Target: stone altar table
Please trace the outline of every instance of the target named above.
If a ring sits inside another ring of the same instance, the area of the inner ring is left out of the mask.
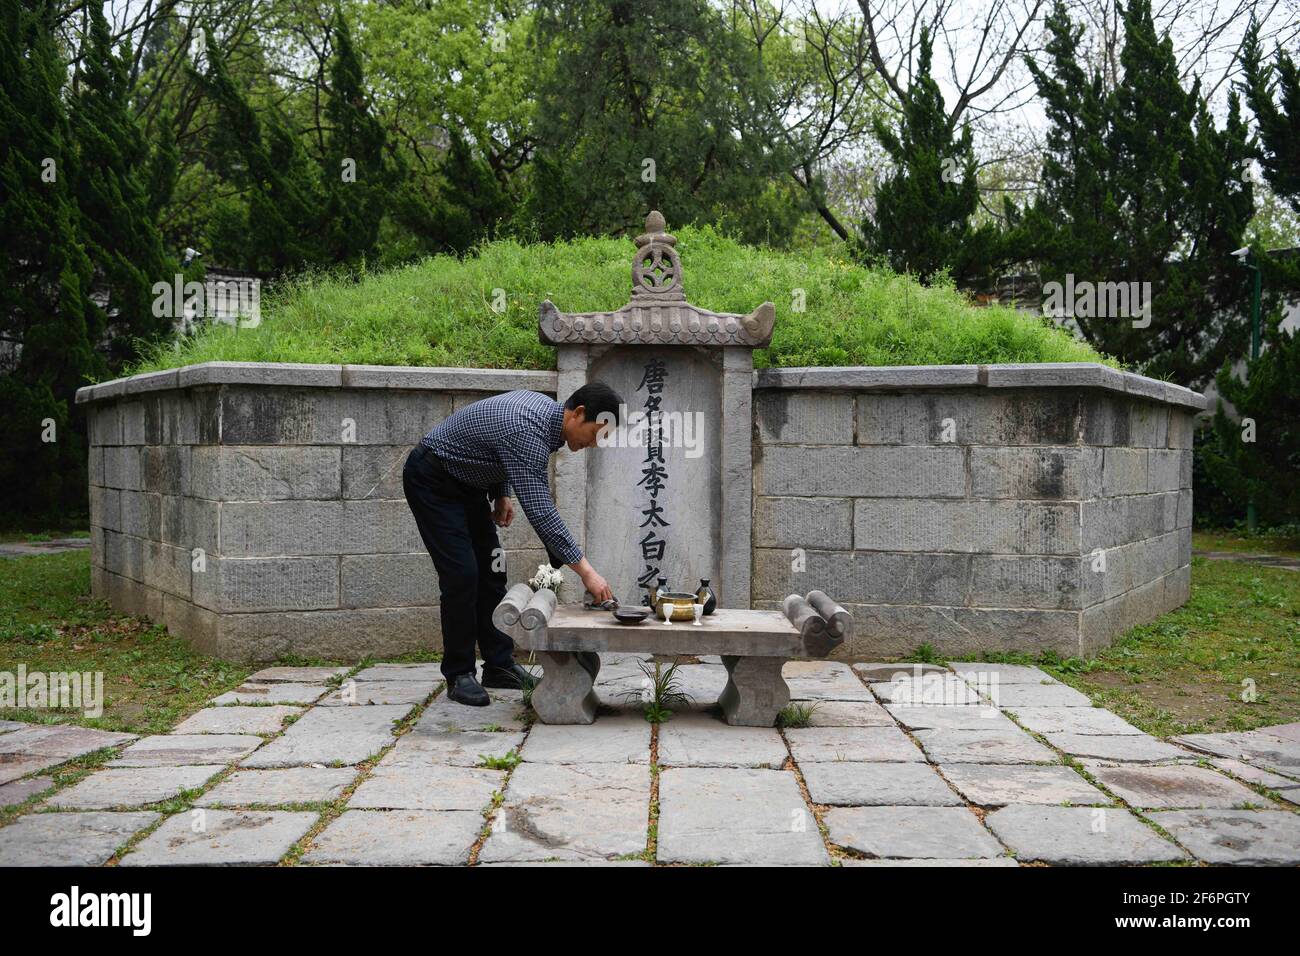
[[[718,702],[729,725],[772,726],[791,698],[781,670],[786,660],[821,658],[852,635],[852,616],[817,590],[807,596],[789,595],[782,611],[720,608],[697,625],[688,622],[668,623],[653,618],[636,625],[620,625],[609,612],[572,605],[557,605],[552,591],[535,592],[523,584],[514,586],[492,614],[495,625],[513,638],[518,648],[536,653],[544,673],[532,696],[532,705],[542,723],[562,724],[593,723],[598,701],[593,686],[600,667],[599,653],[651,653],[663,655],[720,655],[729,678]]]

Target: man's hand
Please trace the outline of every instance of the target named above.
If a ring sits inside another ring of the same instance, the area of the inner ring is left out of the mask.
[[[594,602],[599,603],[613,598],[612,590],[604,578],[594,569],[585,556],[579,562],[569,565],[579,576],[587,590],[592,596]]]
[[[494,523],[501,527],[507,527],[512,523],[514,512],[514,507],[512,501],[508,496],[504,496],[495,500],[492,516]]]

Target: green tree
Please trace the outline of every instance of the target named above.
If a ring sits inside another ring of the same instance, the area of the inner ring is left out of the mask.
[[[153,314],[153,283],[172,280],[177,263],[165,254],[155,220],[157,205],[149,186],[165,190],[175,164],[165,143],[157,153],[151,152],[131,108],[128,78],[129,48],[119,56],[113,48],[108,25],[98,5],[90,5],[86,36],[69,102],[70,130],[78,157],[70,177],[73,198],[80,212],[85,247],[105,292],[101,322],[109,335],[106,345],[111,368],[135,356],[138,341],[153,342],[170,332],[172,317]]]
[[[223,52],[212,42],[206,49],[206,70],[196,75],[219,117],[209,141],[212,168],[220,178],[241,190],[241,197],[226,199],[213,210],[208,236],[213,259],[224,264],[277,274],[327,261],[327,252],[318,233],[323,202],[318,165],[311,162],[298,135],[290,129],[279,111],[271,108],[263,117],[257,114],[230,75]]]
[[[80,218],[71,188],[75,155],[62,99],[64,68],[51,33],[54,3],[0,5],[0,271],[0,406],[0,488],[5,489],[0,511],[7,519],[48,520],[63,514],[86,513],[85,444],[81,421],[69,413],[74,390],[102,374],[106,366],[94,347],[103,332],[102,315],[88,300],[94,270],[80,240]],[[54,441],[48,441],[48,421],[54,423]]]
[[[538,5],[532,62],[552,62],[539,81],[533,123],[538,155],[522,217],[545,239],[580,234],[639,231],[647,209],[659,208],[672,223],[721,221],[728,213],[740,232],[754,238],[792,226],[800,210],[762,205],[766,183],[789,175],[790,161],[755,104],[763,99],[744,93],[763,81],[753,49],[745,48],[718,8],[703,0],[671,0],[648,5],[630,0],[547,1]]]
[[[330,126],[322,173],[327,199],[323,216],[322,231],[326,248],[325,254],[332,261],[354,263],[370,252],[375,245],[394,181],[393,170],[385,158],[386,135],[381,125],[369,110],[362,69],[347,22],[340,8],[336,9],[332,31],[334,50],[326,114]]]
[[[909,87],[904,92],[896,129],[877,119],[876,135],[895,167],[876,189],[874,214],[863,223],[862,240],[865,253],[883,257],[895,270],[909,272],[926,282],[943,269],[960,282],[968,281],[979,269],[971,224],[979,199],[971,129],[965,127],[958,135],[950,125],[941,91],[931,73],[932,39],[923,27],[920,40],[917,71]],[[984,232],[977,241],[986,247],[990,236]]]
[[[1037,264],[1044,283],[1089,282],[1098,290],[1106,284],[1137,283],[1128,314],[1112,314],[1110,309],[1070,310],[1083,337],[1102,351],[1143,368],[1147,373],[1201,386],[1226,360],[1243,353],[1243,274],[1231,258],[1253,213],[1253,188],[1244,173],[1252,145],[1235,96],[1231,97],[1225,127],[1216,127],[1200,94],[1199,79],[1184,91],[1170,38],[1156,35],[1148,0],[1133,0],[1123,11],[1125,35],[1118,86],[1106,93],[1099,75],[1088,80],[1074,57],[1079,34],[1059,1],[1047,19],[1049,69],[1029,64],[1051,122],[1041,190],[1016,233],[1016,246]]]
[[[1257,24],[1252,22],[1244,39],[1241,57],[1244,76],[1243,86],[1248,104],[1256,119],[1259,136],[1259,149],[1257,153],[1265,178],[1278,194],[1287,198],[1293,209],[1300,213],[1300,69],[1292,58],[1279,47],[1271,64],[1264,64],[1259,43]]]

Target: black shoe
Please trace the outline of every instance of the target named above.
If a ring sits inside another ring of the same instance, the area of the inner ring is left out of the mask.
[[[456,676],[451,682],[448,691],[448,698],[460,704],[470,706],[487,706],[491,703],[489,696],[472,672]]]
[[[484,664],[483,670],[482,687],[497,688],[522,689],[530,688],[536,684],[536,678],[518,663],[512,663],[507,669]]]

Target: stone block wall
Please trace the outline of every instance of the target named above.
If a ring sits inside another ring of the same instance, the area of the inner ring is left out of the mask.
[[[907,655],[926,643],[945,656],[972,657],[986,651],[1055,651],[1064,656],[1090,655],[1128,628],[1151,620],[1187,600],[1190,580],[1192,428],[1204,398],[1185,389],[1096,365],[846,369],[776,369],[757,372],[755,394],[753,604],[775,608],[786,594],[821,586],[855,613],[857,635],[844,656],[874,658]]]
[[[428,429],[461,405],[493,393],[521,387],[554,393],[554,373],[419,369],[395,377],[393,369],[350,366],[289,366],[212,363],[98,385],[79,394],[89,417],[92,591],[120,610],[166,624],[204,651],[231,659],[269,659],[288,654],[346,659],[440,647],[437,578],[402,493],[401,474],[406,455]],[[519,511],[501,537],[511,583],[526,579],[547,555]]]
[[[839,656],[876,658],[906,655],[924,643],[953,658],[1006,649],[1089,656],[1122,631],[1184,603],[1189,590],[1192,421],[1205,399],[1185,389],[1089,363],[1076,365],[773,369],[752,373],[752,534],[724,536],[719,564],[750,587],[750,606],[775,608],[787,593],[821,587],[856,613],[856,638]],[[566,394],[580,383],[573,371],[543,372],[210,363],[91,386],[77,395],[89,418],[93,592],[121,610],[163,623],[205,651],[228,658],[265,660],[290,655],[353,659],[440,646],[437,579],[401,492],[401,462],[423,432],[465,402],[518,387]],[[528,578],[546,554],[518,508],[514,526],[501,534],[511,582]],[[577,530],[585,526],[580,496],[565,493],[584,458],[563,451],[553,459],[561,511]],[[734,463],[717,481],[743,478],[744,463]]]

